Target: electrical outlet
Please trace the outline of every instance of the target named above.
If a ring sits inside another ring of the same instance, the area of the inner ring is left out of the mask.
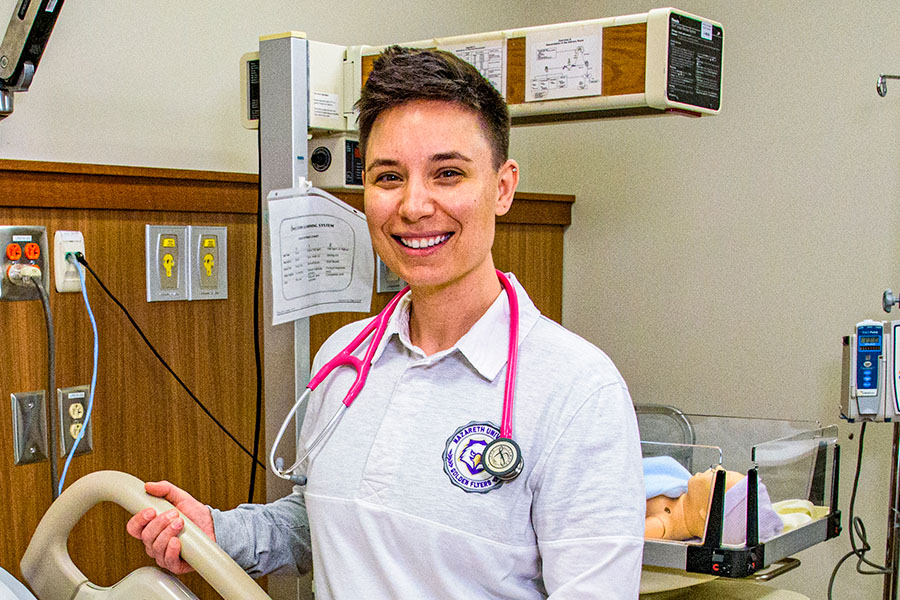
[[[54,235],[54,270],[56,291],[61,293],[66,292],[81,292],[81,283],[76,266],[67,260],[67,255],[79,252],[84,254],[84,239],[82,233],[78,231],[71,231],[57,230]]]
[[[0,300],[5,301],[36,300],[41,298],[38,288],[26,281],[21,281],[21,274],[27,275],[36,268],[40,271],[42,285],[49,295],[49,281],[46,228],[39,226],[0,226],[0,286]]]
[[[147,224],[146,229],[146,264],[147,302],[185,300],[189,300],[189,274],[187,269],[189,250],[188,226],[160,226]]]
[[[189,230],[190,244],[189,260],[190,266],[190,300],[227,299],[227,227],[190,226]]]
[[[14,461],[16,465],[30,464],[47,460],[46,406],[44,390],[37,391],[11,394],[13,422],[14,450]]]
[[[79,433],[84,426],[90,386],[85,385],[66,388],[57,389],[60,430],[60,456],[67,456],[71,450]],[[86,431],[78,446],[75,455],[77,456],[91,452],[93,448],[92,437],[92,425],[88,422]]]

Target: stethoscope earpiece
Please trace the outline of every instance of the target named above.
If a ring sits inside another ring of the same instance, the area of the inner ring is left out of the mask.
[[[515,479],[523,471],[524,462],[521,451],[515,440],[500,437],[496,439],[487,445],[483,452],[483,459],[482,463],[486,471],[490,474],[505,482]]]

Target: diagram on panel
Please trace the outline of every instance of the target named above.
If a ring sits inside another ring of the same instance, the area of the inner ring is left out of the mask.
[[[592,35],[557,37],[550,39],[534,39],[530,37],[526,40],[527,52],[526,75],[527,79],[526,100],[531,101],[569,98],[601,94],[601,35]]]
[[[438,44],[439,49],[451,52],[471,64],[505,97],[506,93],[506,44],[503,38],[470,43],[458,44]]]

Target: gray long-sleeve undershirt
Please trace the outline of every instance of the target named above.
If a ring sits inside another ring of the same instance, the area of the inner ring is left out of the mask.
[[[300,494],[293,494],[266,505],[243,504],[232,510],[223,511],[210,507],[212,515],[217,543],[252,577],[259,577],[285,567],[290,567],[300,573],[308,572],[312,566],[312,557],[309,526],[304,497]]]

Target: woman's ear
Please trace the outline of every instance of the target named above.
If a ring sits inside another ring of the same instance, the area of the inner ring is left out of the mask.
[[[519,168],[517,163],[513,160],[509,158],[500,168],[498,174],[498,198],[495,210],[495,215],[500,216],[506,214],[509,210],[513,201],[519,178]]]

